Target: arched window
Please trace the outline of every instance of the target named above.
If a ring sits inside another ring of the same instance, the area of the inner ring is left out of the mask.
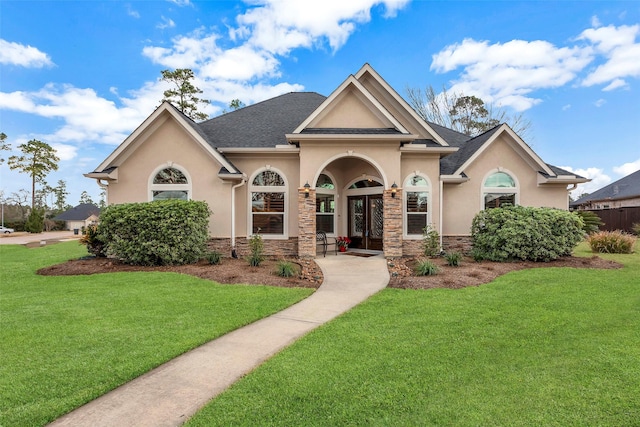
[[[187,176],[186,172],[174,166],[164,167],[152,174],[152,178],[149,186],[150,192],[150,200],[154,201],[159,200],[176,199],[187,200],[190,198],[191,184]]]
[[[426,177],[415,174],[405,180],[403,189],[405,200],[405,231],[406,235],[422,235],[425,227],[429,224],[430,216],[430,184]]]
[[[508,173],[501,171],[490,174],[485,180],[483,186],[484,209],[497,208],[506,205],[516,205],[518,194],[517,184],[514,178]]]
[[[255,175],[251,183],[251,234],[280,235],[285,235],[286,205],[286,184],[281,174],[273,170],[263,170]]]
[[[333,234],[335,229],[335,204],[336,188],[333,179],[327,174],[322,173],[318,178],[316,185],[316,229],[319,231],[324,231],[328,234]]]

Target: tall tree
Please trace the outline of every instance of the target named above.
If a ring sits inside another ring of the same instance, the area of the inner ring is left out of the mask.
[[[35,208],[36,194],[36,183],[41,183],[50,171],[58,170],[58,163],[60,160],[57,156],[55,150],[46,143],[35,139],[33,139],[25,143],[17,146],[23,154],[19,156],[15,155],[9,157],[8,162],[10,169],[17,169],[22,173],[27,173],[32,179],[32,189],[31,193],[32,197],[32,209]]]
[[[29,192],[25,189],[21,189],[17,192],[13,192],[8,200],[12,202],[13,204],[17,206],[20,212],[20,220],[25,220],[27,217],[28,202],[29,196]]]
[[[476,136],[501,123],[506,123],[522,138],[526,140],[532,123],[521,114],[509,115],[504,108],[485,103],[482,99],[474,96],[467,96],[461,93],[449,92],[443,87],[442,92],[437,93],[431,85],[424,89],[407,87],[406,90],[409,103],[420,117],[427,121],[432,122],[471,136]]]
[[[0,133],[0,153],[3,151],[10,151],[10,144],[4,141],[7,139],[7,135],[5,133],[1,132]],[[5,162],[4,158],[0,156],[0,165],[1,165]]]
[[[83,191],[80,196],[79,204],[94,204],[93,200],[92,199],[87,191]]]
[[[162,101],[168,101],[174,104],[180,111],[193,120],[206,120],[209,115],[198,111],[198,104],[202,104],[206,105],[211,104],[209,100],[200,98],[196,95],[204,93],[203,91],[193,85],[192,81],[195,77],[192,69],[176,69],[175,71],[165,70],[161,71],[162,76],[161,80],[174,84],[174,88],[164,91],[164,97]]]
[[[63,180],[58,180],[57,185],[53,190],[54,195],[55,199],[54,205],[56,210],[61,211],[65,210],[68,206],[66,202],[66,197],[70,194],[66,188],[66,182]]]
[[[102,187],[99,194],[100,199],[98,205],[99,208],[102,209],[106,208],[106,201],[107,193],[106,188]]]

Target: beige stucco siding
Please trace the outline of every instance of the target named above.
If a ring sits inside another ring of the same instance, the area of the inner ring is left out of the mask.
[[[129,148],[131,152],[126,154],[122,163],[118,165],[118,182],[109,184],[108,199],[110,204],[115,204],[150,201],[149,183],[159,168],[172,165],[185,171],[191,182],[191,199],[207,202],[213,213],[210,222],[210,232],[212,236],[229,236],[230,224],[230,184],[216,177],[221,165],[174,120],[166,120],[146,138],[143,144],[132,144]]]
[[[267,169],[275,171],[281,174],[285,180],[287,191],[285,195],[287,208],[286,223],[287,237],[294,237],[298,235],[297,195],[299,178],[299,172],[298,153],[293,154],[230,154],[225,157],[247,175],[248,181],[246,185],[238,188],[236,192],[236,235],[240,237],[251,235],[249,218],[250,214],[250,198],[249,193],[251,186],[252,180],[258,172]],[[265,239],[274,237],[265,235]]]
[[[517,203],[524,206],[551,207],[562,209],[568,209],[568,196],[566,185],[552,186],[538,186],[537,182],[538,176],[537,170],[533,168],[531,162],[527,162],[516,151],[507,136],[502,136],[490,144],[464,172],[469,177],[469,181],[461,184],[445,184],[443,192],[443,235],[469,235],[473,217],[483,208],[483,182],[490,173],[499,170],[509,173],[517,182]]]
[[[376,114],[377,110],[370,108],[370,101],[349,90],[339,95],[334,104],[309,125],[310,127],[327,128],[381,128],[392,127],[391,122],[380,114]]]

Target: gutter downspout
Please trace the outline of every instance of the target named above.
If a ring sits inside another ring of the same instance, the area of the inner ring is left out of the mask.
[[[439,241],[441,252],[443,249],[443,182],[442,178],[440,178],[439,183]]]
[[[233,186],[232,185],[231,198],[231,249],[232,247],[231,255],[233,258],[237,258],[235,235],[235,225],[236,221],[235,208],[235,195],[236,189],[246,184],[247,178],[244,173],[241,182]]]

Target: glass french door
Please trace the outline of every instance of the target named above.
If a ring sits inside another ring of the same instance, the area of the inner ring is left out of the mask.
[[[379,250],[383,250],[383,203],[382,194],[372,195],[348,196],[348,213],[349,221],[348,228],[349,236],[352,241],[350,247],[362,249]]]

